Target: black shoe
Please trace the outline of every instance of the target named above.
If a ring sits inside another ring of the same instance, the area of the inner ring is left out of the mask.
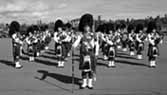
[[[80,89],[85,89],[85,87],[80,86]]]
[[[89,87],[88,85],[88,89],[93,89],[93,87]]]

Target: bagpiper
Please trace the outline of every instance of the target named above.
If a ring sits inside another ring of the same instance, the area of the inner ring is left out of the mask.
[[[122,39],[121,37],[122,47],[122,49],[124,52],[127,51],[127,45],[128,39],[128,35],[126,27],[126,24],[122,23],[120,27],[121,35]]]
[[[55,47],[55,51],[58,58],[58,67],[64,67],[64,63],[66,55],[66,50],[64,42],[66,42],[68,40],[68,36],[66,32],[64,30],[64,22],[63,24],[62,20],[57,20],[55,23],[55,31],[54,35]]]
[[[98,47],[98,43],[95,38],[95,33],[93,33],[93,16],[90,14],[86,14],[82,16],[80,20],[79,27],[79,32],[80,30],[81,34],[79,34],[76,40],[73,44],[73,48],[76,48],[80,43],[80,65],[79,67],[82,72],[81,74],[82,76],[82,82],[83,80],[81,87],[81,89],[88,87],[89,89],[93,89],[93,81],[94,75],[96,71],[96,62],[97,60],[95,56],[99,55],[98,54],[95,50],[97,50],[96,47]]]
[[[121,24],[116,24],[115,36],[117,36],[118,40],[117,39],[116,44],[117,48],[116,46],[117,49],[122,49],[122,45],[121,40],[122,37],[121,32]]]
[[[45,50],[48,50],[49,48],[49,46],[48,46],[51,41],[51,34],[49,30],[49,28],[46,24],[44,27],[44,37],[45,35],[44,39],[45,37],[44,41],[45,45]]]
[[[108,66],[109,67],[115,67],[115,58],[116,52],[115,48],[116,44],[115,44],[117,39],[116,36],[115,32],[114,25],[113,23],[109,23],[105,24],[107,25],[106,29],[107,27],[106,33],[103,33],[105,34],[101,36],[103,41],[103,45],[104,43],[103,48],[104,56],[108,57],[107,58],[107,61],[109,61]]]
[[[104,58],[104,60],[108,60],[108,55],[107,57],[108,53],[107,55],[108,51],[106,49],[107,46],[106,41],[108,28],[106,22],[105,24],[99,25],[99,26],[96,31],[100,33],[101,33],[100,40],[100,47],[102,51]]]
[[[129,24],[127,29],[128,33],[128,42],[129,50],[130,54],[129,52],[130,56],[134,56],[135,54],[135,42],[136,38],[135,40],[136,36],[134,32],[135,30],[135,28],[133,24]]]
[[[135,34],[136,32],[136,47],[137,55],[137,59],[143,59],[142,51],[144,50],[144,42],[146,38],[146,35],[143,31],[144,27],[143,24],[138,24],[136,27]]]
[[[20,63],[19,61],[20,59],[20,48],[23,43],[23,41],[21,39],[20,29],[20,25],[19,22],[15,21],[12,21],[10,25],[9,32],[9,34],[12,39],[13,53],[14,61],[16,70],[17,69],[21,69],[23,67]]]
[[[27,47],[28,51],[27,49],[29,57],[29,61],[34,61],[35,60],[35,56],[36,58],[38,54],[37,50],[38,52],[38,45],[37,47],[38,42],[38,39],[36,35],[35,36],[35,32],[37,32],[38,31],[37,26],[30,26],[27,30],[27,35],[26,42],[28,45],[28,49]]]
[[[64,42],[66,50],[66,57],[65,55],[66,58],[70,56],[70,52],[72,45],[72,40],[73,32],[72,25],[70,23],[66,23],[65,26],[65,30],[67,37],[66,35],[67,38],[65,39],[68,39]]]
[[[148,58],[150,66],[151,67],[156,67],[156,63],[157,65],[156,60],[156,59],[159,55],[159,51],[158,44],[162,41],[162,37],[159,33],[157,29],[156,22],[152,21],[150,22],[149,22],[147,31],[148,35],[148,40],[149,44],[148,49]]]

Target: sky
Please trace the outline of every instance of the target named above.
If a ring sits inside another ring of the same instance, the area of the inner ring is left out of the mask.
[[[110,20],[121,19],[132,18],[136,19],[140,18],[144,18],[148,16],[152,16],[154,17],[158,15],[159,15],[163,16],[167,11],[167,0],[0,0],[0,23],[10,23],[11,21],[16,20],[22,23],[35,23],[36,21],[41,19],[44,22],[54,22],[58,19],[62,19],[63,21],[67,21],[72,19],[79,18],[85,13],[89,13],[93,14],[94,18],[97,18],[98,15],[101,15],[102,19],[107,19],[105,20],[112,19]]]

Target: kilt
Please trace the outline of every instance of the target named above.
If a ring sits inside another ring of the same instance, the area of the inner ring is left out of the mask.
[[[147,56],[151,57],[152,56],[155,54],[159,56],[159,50],[158,46],[154,46],[150,44],[149,44]],[[153,47],[156,47],[157,50],[155,51],[153,51]]]
[[[109,59],[113,58],[112,59],[114,58],[116,54],[115,47],[113,46],[109,46],[108,51],[108,55],[106,55],[110,58]],[[110,51],[110,48],[112,48],[114,49]]]
[[[65,58],[66,56],[67,51],[64,43],[60,44],[61,43],[56,43],[55,41],[55,50],[56,56],[58,54],[59,56],[60,54],[62,58]],[[61,49],[60,49],[57,47],[61,47]]]
[[[143,51],[144,49],[144,44],[145,43],[136,41],[136,50],[139,51]],[[142,45],[142,47],[139,46]]]
[[[37,45],[37,43],[33,43],[35,44],[28,45],[28,54],[29,56],[33,56],[36,57],[36,53],[38,48]]]
[[[93,48],[92,50],[91,48],[88,52],[81,44],[80,51],[80,62],[79,69],[82,70],[88,69],[87,68],[87,66],[84,66],[88,64],[84,64],[84,57],[88,55],[90,56],[91,65],[89,66],[91,66],[91,70],[94,72],[96,72],[96,65],[97,61],[96,63],[97,60],[95,56]]]

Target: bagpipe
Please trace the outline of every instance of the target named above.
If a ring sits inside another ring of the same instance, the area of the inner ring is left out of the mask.
[[[157,33],[154,33],[151,39],[153,39],[155,44],[156,45],[157,45],[162,41],[163,37],[163,36]]]
[[[65,42],[64,41],[67,37],[68,36],[67,33],[66,34],[64,30],[63,32],[60,32],[57,34],[58,42],[59,43]]]
[[[130,48],[134,49],[136,45],[135,43],[136,39],[136,37],[135,33],[132,33],[128,35],[130,36],[129,39],[129,44]],[[130,40],[130,38],[131,38],[131,39]]]
[[[147,35],[143,32],[141,33],[139,33],[139,38],[142,42],[143,41],[147,38]]]
[[[142,52],[140,51],[144,50],[144,41],[147,37],[147,35],[143,32],[141,33],[139,33],[138,36],[138,38],[142,41],[140,42],[136,40],[137,44],[136,43],[137,51]]]
[[[24,48],[24,52],[29,53],[35,51],[34,47],[35,48],[37,48],[38,38],[34,35],[30,36],[27,37],[23,47]]]
[[[33,35],[31,37],[30,35],[27,39],[29,45],[36,44],[39,40],[37,36]]]
[[[120,40],[120,37],[116,35],[112,34],[104,34],[104,40],[105,38],[104,42],[108,45],[114,47],[115,47]]]
[[[23,42],[23,36],[19,33],[14,33],[16,34],[12,34],[16,36],[13,38],[13,45],[16,46],[22,46]]]

